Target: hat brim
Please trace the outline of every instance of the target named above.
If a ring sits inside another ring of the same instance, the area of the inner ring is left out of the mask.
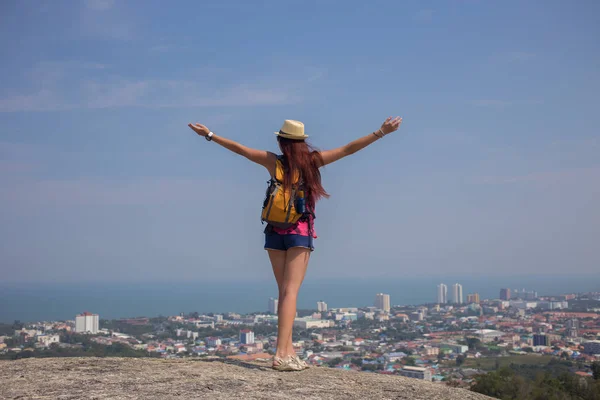
[[[308,135],[301,136],[291,135],[279,132],[274,132],[275,135],[280,136],[284,138],[296,140],[302,140],[309,137]]]

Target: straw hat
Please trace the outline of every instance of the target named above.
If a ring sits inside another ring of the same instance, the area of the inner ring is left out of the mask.
[[[289,139],[302,140],[309,136],[304,134],[304,125],[302,122],[294,120],[285,120],[283,125],[279,132],[275,132],[276,135]]]

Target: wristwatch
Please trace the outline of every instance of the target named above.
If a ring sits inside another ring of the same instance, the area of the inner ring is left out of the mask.
[[[212,140],[212,136],[215,134],[211,131],[210,130],[209,134],[206,135],[205,138],[207,141],[211,141]]]

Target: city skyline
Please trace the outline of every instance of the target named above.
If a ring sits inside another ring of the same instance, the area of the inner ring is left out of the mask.
[[[13,287],[0,284],[0,321],[9,322],[16,320],[29,321],[47,317],[65,319],[86,309],[99,311],[101,315],[110,318],[141,315],[168,314],[184,311],[230,311],[249,312],[268,309],[268,302],[265,293],[278,293],[273,281],[264,282],[214,283],[190,283],[141,285],[87,284],[70,285]],[[298,309],[314,309],[316,302],[323,300],[329,308],[343,305],[372,304],[375,293],[387,293],[396,305],[424,304],[437,302],[435,290],[430,290],[437,284],[430,279],[414,279],[375,281],[366,279],[355,281],[340,279],[333,281],[318,280],[306,277],[298,301]],[[558,282],[550,277],[514,280],[509,286],[541,289],[539,294],[544,296],[567,291],[574,293],[600,290],[593,277],[573,280],[573,276],[566,276]],[[459,281],[467,292],[476,291],[482,299],[498,298],[500,288],[485,279],[479,279],[450,277],[446,282]],[[525,290],[532,295],[535,291]]]

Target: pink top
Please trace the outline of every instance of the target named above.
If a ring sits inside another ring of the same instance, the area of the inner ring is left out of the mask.
[[[313,238],[317,238],[316,232],[314,228],[314,219],[311,214],[308,221],[298,221],[296,225],[292,227],[287,229],[283,229],[275,227],[273,227],[274,232],[281,234],[294,234],[304,236],[309,236],[309,224],[308,226],[309,221],[312,225],[313,229],[312,230]]]

